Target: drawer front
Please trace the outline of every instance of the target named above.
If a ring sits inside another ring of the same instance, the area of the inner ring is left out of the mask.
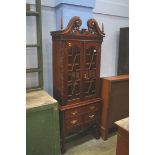
[[[68,136],[66,135],[70,135],[80,132],[82,130],[82,126],[74,126],[76,127],[69,128],[65,130],[65,135]]]
[[[73,108],[75,109],[67,110],[65,113],[65,118],[67,119],[73,117],[78,117],[80,114],[81,116],[81,114],[83,110],[83,108]]]
[[[68,129],[73,128],[80,125],[81,123],[82,125],[82,120],[81,116],[77,117],[73,117],[65,120],[65,125],[67,130]]]
[[[96,122],[94,121],[98,120],[98,113],[96,112],[92,112],[90,113],[86,113],[84,116],[84,121],[85,123],[92,122]]]
[[[100,102],[96,102],[98,103],[95,103],[84,106],[76,108],[74,108],[70,110],[65,111],[65,117],[66,119],[77,116],[81,116],[82,114],[90,112],[90,113],[93,112],[99,111],[100,107]]]
[[[100,107],[100,102],[95,102],[97,103],[94,103],[80,107],[75,108],[65,111],[64,115],[65,119],[64,118],[65,129],[69,131],[75,128],[78,128],[79,126],[83,126],[88,123],[94,123],[98,121],[99,121]]]
[[[85,108],[86,109],[83,111],[91,112],[89,113],[99,111],[99,108],[100,104],[98,103],[94,103],[96,104],[91,104],[83,108]]]

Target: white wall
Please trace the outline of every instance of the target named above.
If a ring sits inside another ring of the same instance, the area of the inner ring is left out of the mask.
[[[54,8],[42,6],[42,33],[43,55],[43,72],[44,84],[44,88],[48,93],[52,95],[53,93],[53,83],[52,66],[52,42],[50,32],[56,30],[56,19],[55,10]]]
[[[101,29],[101,25],[103,22],[104,26],[105,36],[104,40],[102,44],[101,62],[101,66],[100,75],[101,77],[105,77],[110,76],[117,75],[117,65],[118,59],[119,39],[119,32],[121,27],[128,27],[129,25],[129,9],[128,0],[103,0],[96,0],[96,5],[93,11],[93,18],[95,18],[99,24]]]

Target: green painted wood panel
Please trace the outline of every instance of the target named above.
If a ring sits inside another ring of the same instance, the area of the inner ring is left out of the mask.
[[[60,155],[60,138],[59,133],[60,135],[59,126],[59,115],[57,102],[55,105],[44,108],[43,106],[39,108],[27,109],[26,118],[26,155]]]

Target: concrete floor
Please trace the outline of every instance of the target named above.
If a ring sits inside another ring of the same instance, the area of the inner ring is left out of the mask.
[[[66,146],[67,150],[65,154],[62,155],[116,155],[116,146],[117,138],[116,134],[114,134],[110,136],[112,137],[107,138],[109,139],[105,141],[101,138],[98,140],[94,139],[93,136],[89,135],[82,138],[79,138],[70,142],[68,142]]]

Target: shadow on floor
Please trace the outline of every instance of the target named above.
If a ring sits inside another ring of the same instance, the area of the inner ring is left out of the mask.
[[[114,132],[110,134],[108,139],[105,141],[101,138],[98,140],[95,139],[92,135],[88,135],[80,137],[73,138],[66,143],[66,150],[67,150],[65,154],[62,155],[115,155],[116,153],[116,142],[117,138],[116,136],[116,132]]]

